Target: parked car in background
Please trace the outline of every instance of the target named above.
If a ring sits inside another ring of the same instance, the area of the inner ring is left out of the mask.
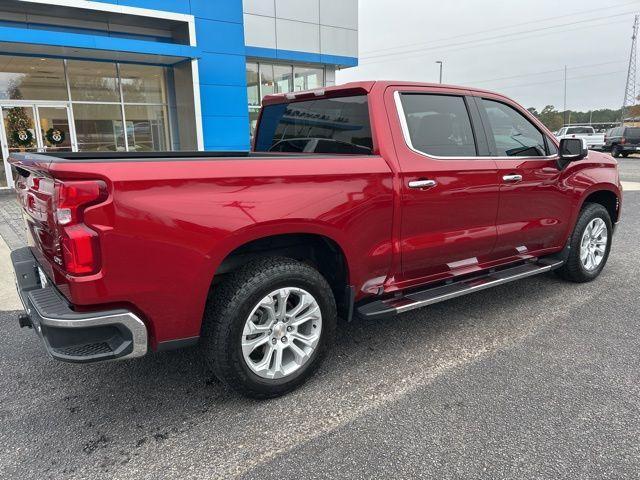
[[[593,127],[587,126],[568,126],[560,129],[556,135],[559,140],[566,138],[579,138],[585,141],[588,149],[601,150],[605,143],[605,135],[597,133]]]
[[[635,127],[621,126],[610,129],[605,135],[604,151],[610,151],[613,157],[617,158],[621,156],[626,158],[632,153],[640,153],[640,127]]]
[[[26,311],[19,319],[22,326],[35,328],[52,358],[79,363],[138,357],[147,353],[198,344],[204,361],[222,381],[246,395],[261,398],[278,396],[300,385],[315,370],[333,341],[338,316],[348,321],[354,314],[372,321],[555,269],[566,281],[585,282],[595,279],[606,264],[623,197],[616,161],[604,154],[587,150],[580,138],[565,138],[560,142],[528,111],[501,94],[453,86],[391,82],[359,82],[324,89],[266,96],[260,113],[252,152],[170,152],[11,154],[10,161],[17,173],[16,193],[24,212],[30,246],[12,252],[17,286]]]

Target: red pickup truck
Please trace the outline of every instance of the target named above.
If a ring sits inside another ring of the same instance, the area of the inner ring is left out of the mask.
[[[246,395],[262,398],[283,394],[301,384],[317,367],[335,335],[337,318],[382,318],[554,269],[569,281],[586,282],[598,276],[608,259],[614,226],[619,221],[622,195],[616,160],[585,148],[580,138],[560,142],[526,110],[504,96],[486,91],[449,86],[396,82],[360,82],[313,91],[269,96],[264,100],[252,152],[16,154],[10,160],[17,173],[16,192],[26,220],[30,246],[12,253],[18,288],[26,313],[19,318],[21,325],[35,328],[51,356],[63,361],[86,362],[143,356],[147,353],[198,344],[206,363],[222,381]]]

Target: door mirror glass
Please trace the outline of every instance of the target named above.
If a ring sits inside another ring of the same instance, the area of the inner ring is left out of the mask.
[[[561,140],[560,145],[560,159],[568,162],[580,160],[586,157],[588,153],[588,151],[585,140],[580,138],[566,138]]]

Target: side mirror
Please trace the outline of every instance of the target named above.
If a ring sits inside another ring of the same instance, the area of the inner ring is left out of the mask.
[[[588,151],[585,139],[577,138],[565,138],[560,141],[559,152],[560,160],[566,164],[573,161],[577,161],[583,159],[588,156]]]
[[[564,169],[569,163],[586,158],[588,154],[587,144],[585,139],[577,138],[565,138],[560,141],[559,152],[559,157],[557,161],[557,165],[560,170]]]

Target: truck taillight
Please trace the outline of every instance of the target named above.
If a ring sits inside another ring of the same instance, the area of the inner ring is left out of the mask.
[[[620,144],[625,144],[626,142],[626,138],[624,137],[623,136],[620,140]]]
[[[63,267],[65,271],[73,275],[85,275],[97,272],[100,266],[99,234],[84,224],[84,212],[87,207],[105,200],[108,196],[106,184],[102,181],[92,180],[84,180],[82,181],[55,181],[54,213],[58,236],[58,245],[55,261]]]

